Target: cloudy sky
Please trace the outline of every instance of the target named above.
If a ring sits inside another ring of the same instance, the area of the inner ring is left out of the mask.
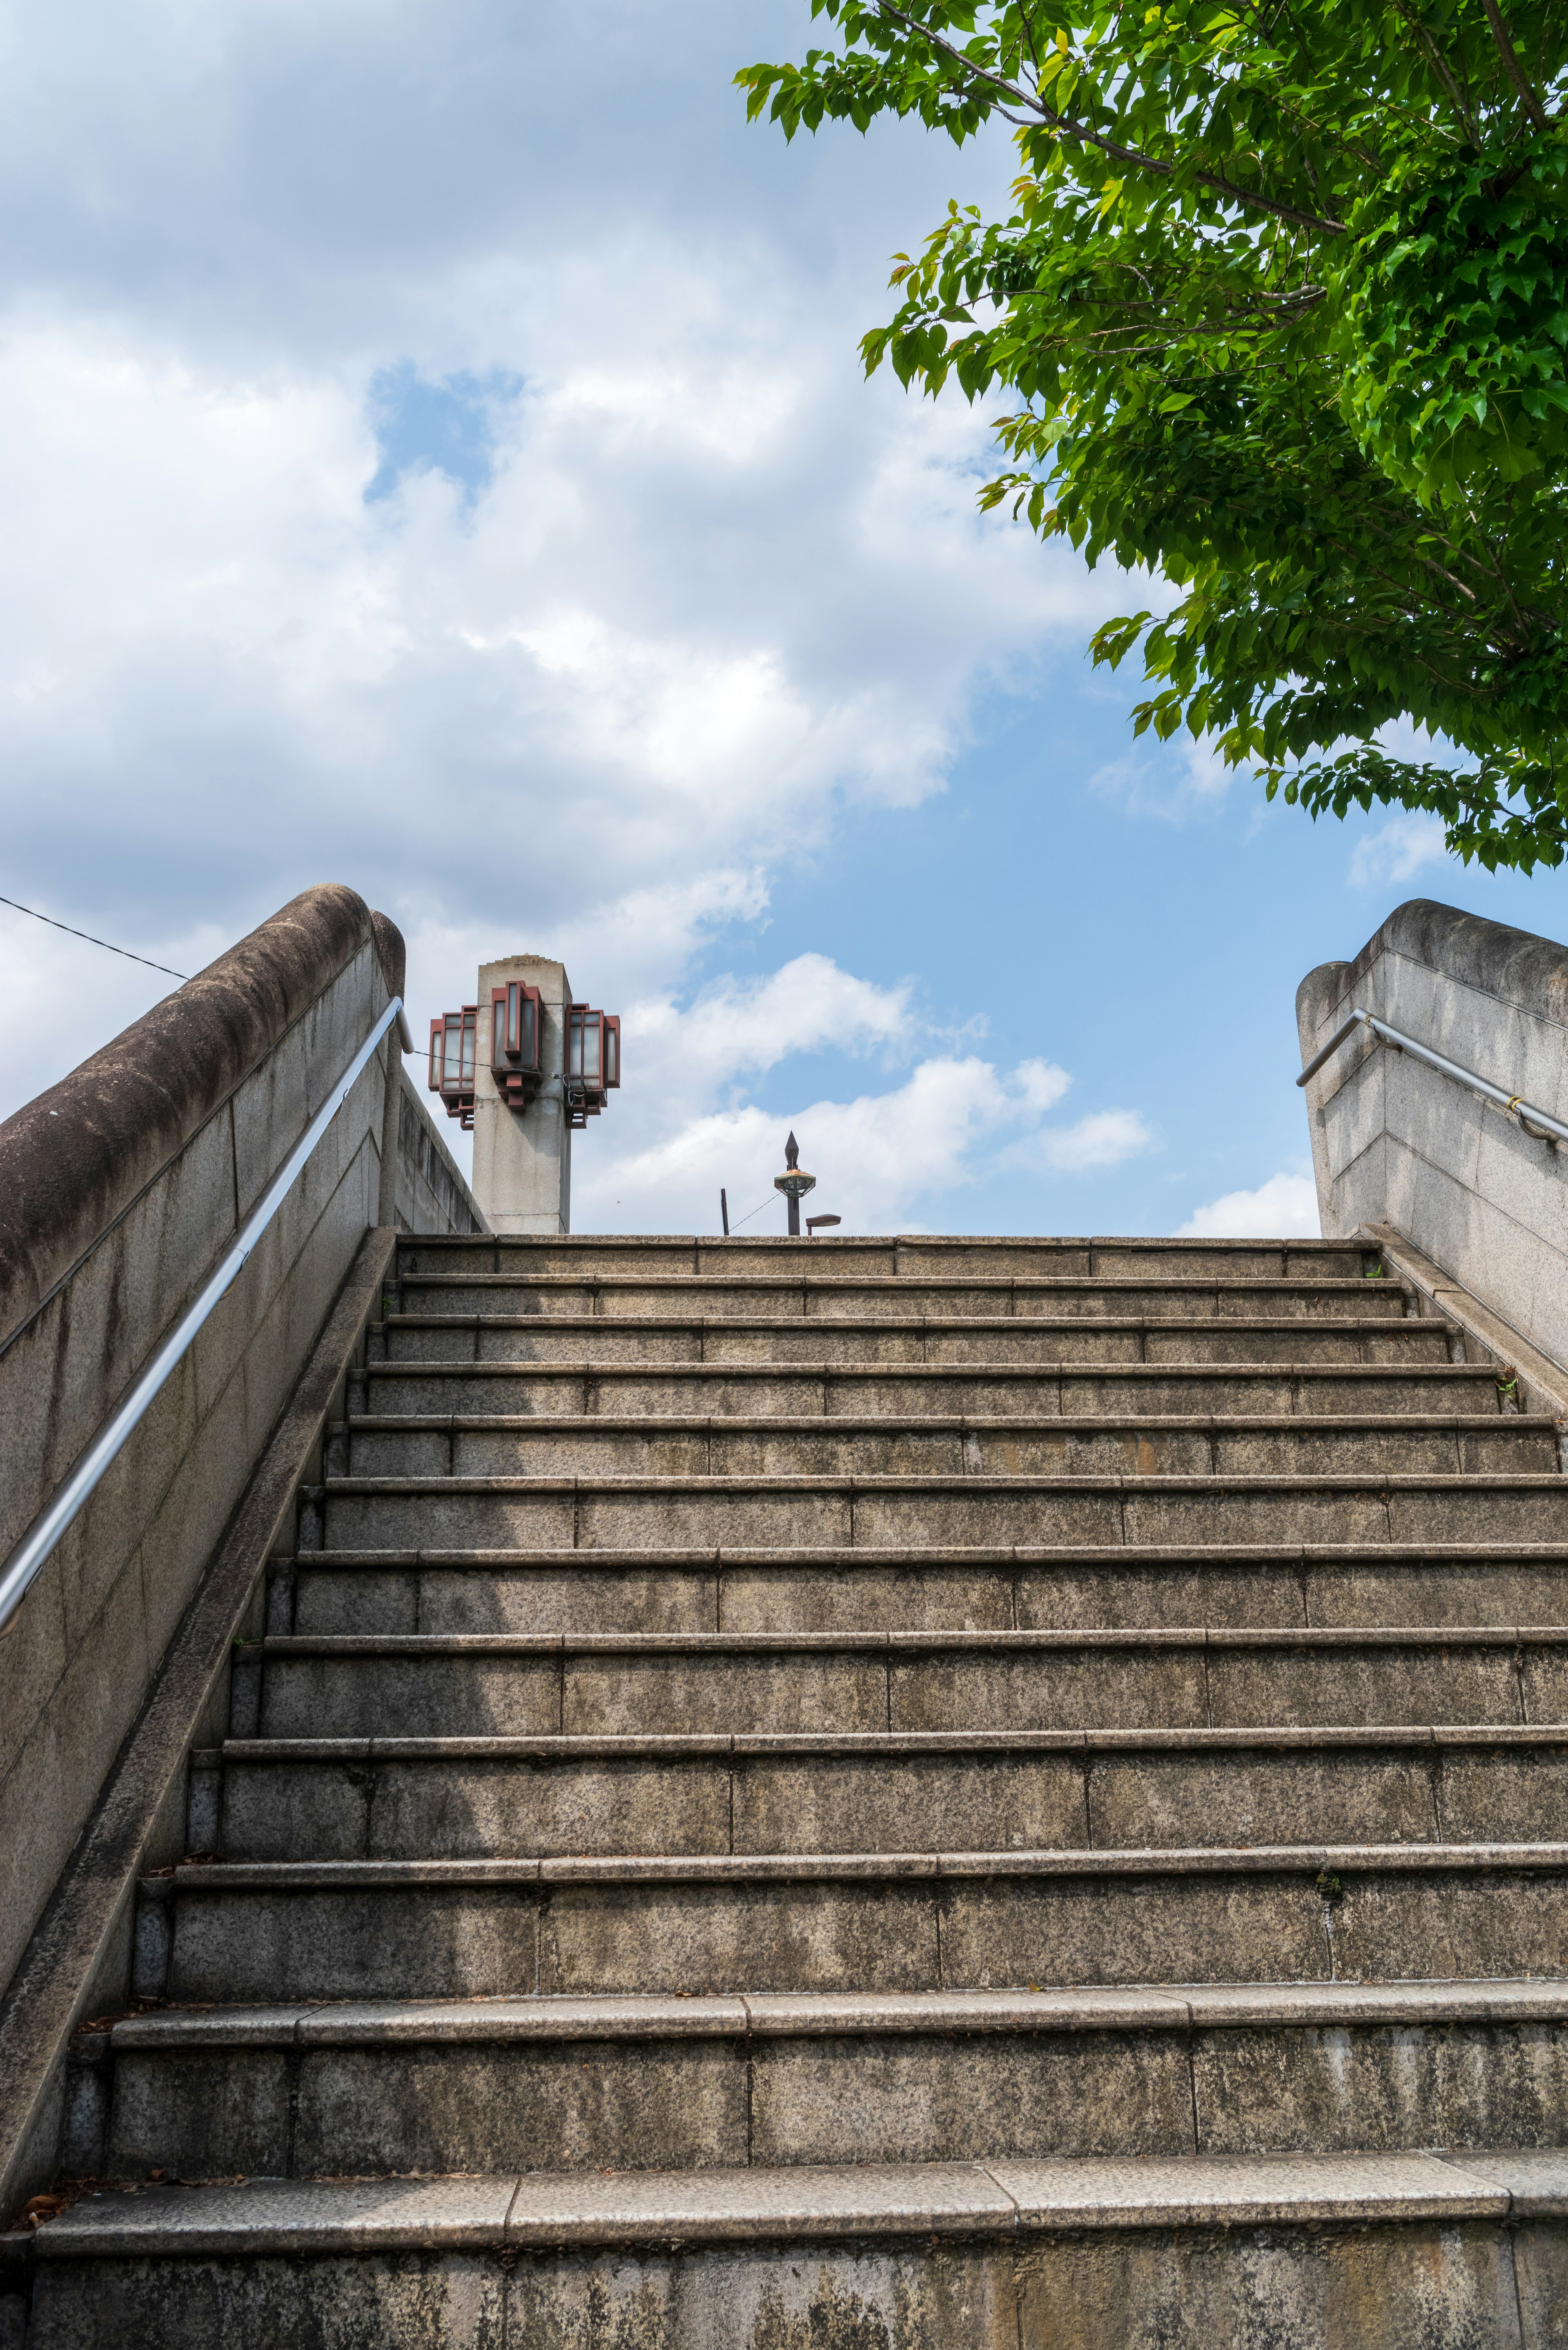
[[[783,1222],[769,1186],[789,1123],[846,1229],[1146,1232],[1314,1230],[1291,1003],[1305,969],[1355,951],[1400,898],[1434,895],[1554,936],[1568,935],[1568,883],[1467,875],[1422,818],[1313,827],[1187,748],[1134,743],[1126,716],[1138,683],[1094,676],[1083,648],[1096,620],[1152,594],[975,512],[991,409],[923,403],[857,371],[857,334],[887,315],[887,264],[957,198],[994,202],[1013,160],[1001,140],[959,153],[911,129],[799,141],[744,123],[732,70],[811,39],[806,0],[81,0],[10,14],[0,55],[0,761],[6,807],[0,893],[190,972],[312,881],[347,881],[405,930],[413,1024],[471,994],[478,961],[522,948],[564,956],[576,993],[624,1014],[626,1087],[576,1155],[577,1228],[714,1229],[720,1184],[762,1232]],[[49,1085],[173,983],[0,908],[0,1114]]]

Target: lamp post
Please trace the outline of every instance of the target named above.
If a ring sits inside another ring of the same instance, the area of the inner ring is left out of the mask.
[[[774,1188],[785,1196],[788,1211],[788,1233],[792,1238],[800,1236],[800,1200],[815,1188],[815,1178],[798,1168],[799,1148],[792,1130],[786,1141],[785,1153],[786,1171],[774,1179]]]
[[[481,966],[475,1001],[431,1021],[429,1085],[449,1115],[474,1132],[473,1192],[491,1229],[500,1235],[553,1235],[570,1232],[570,1139],[606,1110],[621,1079],[621,1019],[575,997],[563,964],[554,958],[518,952]]]

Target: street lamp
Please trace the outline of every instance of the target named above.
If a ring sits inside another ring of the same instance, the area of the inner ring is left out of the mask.
[[[513,1109],[523,1110],[538,1092],[542,1082],[543,1008],[538,988],[514,980],[492,990],[492,1074],[502,1099]]]
[[[786,1171],[774,1179],[774,1188],[784,1195],[788,1209],[788,1235],[794,1238],[801,1234],[799,1201],[815,1188],[816,1178],[798,1168],[799,1148],[792,1130],[786,1141],[785,1153]]]
[[[478,1004],[469,1004],[431,1021],[428,1088],[440,1094],[447,1115],[457,1118],[463,1130],[472,1129]]]
[[[592,1008],[586,1003],[575,1003],[568,1008],[566,1061],[564,1078],[569,1126],[585,1128],[588,1117],[599,1114],[607,1105],[607,1092],[620,1085],[620,1018]]]
[[[538,986],[510,980],[492,988],[487,1041],[491,1071],[500,1100],[513,1111],[524,1112],[545,1087],[545,1006]],[[607,1094],[621,1084],[621,1018],[577,1003],[565,1007],[566,1037],[561,1079],[568,1126],[579,1129],[607,1106]],[[444,1109],[468,1131],[473,1124],[476,1054],[479,1047],[479,1006],[472,1003],[431,1020],[429,1089],[441,1095]]]

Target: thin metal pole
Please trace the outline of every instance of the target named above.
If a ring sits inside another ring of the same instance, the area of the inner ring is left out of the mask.
[[[730,1230],[727,1208],[727,1197],[726,1191],[722,1187],[721,1193],[721,1205],[722,1230],[725,1237],[729,1236]]]
[[[0,1633],[7,1629],[33,1579],[99,1482],[218,1304],[236,1280],[296,1178],[329,1127],[384,1035],[402,1012],[401,998],[393,998],[274,1179],[216,1271],[63,1484],[9,1556],[0,1578]]]

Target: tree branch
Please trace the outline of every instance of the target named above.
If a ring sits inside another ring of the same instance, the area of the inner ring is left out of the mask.
[[[1483,8],[1504,68],[1532,122],[1538,130],[1548,130],[1549,122],[1544,108],[1531,85],[1521,66],[1508,28],[1494,0],[1482,0]]]
[[[1478,128],[1469,105],[1458,82],[1426,27],[1403,0],[1395,0],[1398,12],[1414,33],[1449,98],[1472,148],[1480,152],[1481,141]]]
[[[992,87],[1014,105],[1025,107],[1041,119],[1046,126],[1098,150],[1112,160],[1168,178],[1175,176],[1175,166],[1141,150],[1123,146],[1081,120],[1063,115],[1034,95],[967,57],[962,50],[887,0],[875,0],[879,13],[933,47],[968,75]],[[1240,203],[1326,235],[1336,236],[1345,233],[1345,223],[1308,213],[1256,191],[1244,188],[1218,174],[1199,170],[1193,174],[1199,183]],[[996,109],[1013,121],[1019,120],[998,102]]]

